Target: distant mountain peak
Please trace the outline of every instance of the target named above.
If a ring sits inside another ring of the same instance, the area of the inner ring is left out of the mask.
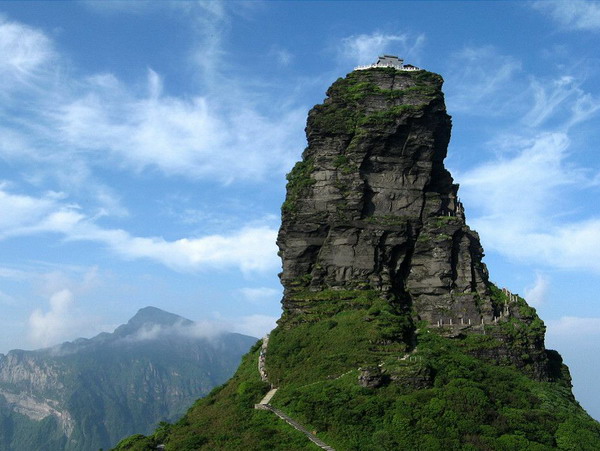
[[[155,326],[164,327],[170,327],[176,325],[190,326],[194,323],[188,319],[172,313],[167,312],[155,307],[149,306],[140,309],[125,325],[120,325],[113,334],[121,336],[133,334],[146,327],[151,327]]]
[[[161,325],[173,325],[179,323],[192,324],[192,321],[178,315],[164,311],[155,307],[150,306],[139,309],[138,312],[127,322],[131,324],[140,324],[149,323]]]
[[[256,338],[227,332],[207,338],[194,333],[194,323],[182,317],[154,307],[147,307],[140,310],[125,324],[117,328],[114,333],[104,332],[90,339],[81,338],[52,347],[35,351],[13,350],[6,356],[0,353],[0,450],[10,451],[31,450],[47,450],[82,451],[108,449],[123,437],[134,433],[147,432],[160,421],[174,421],[199,397],[206,395],[213,387],[222,383],[232,374],[242,355],[255,342]]]

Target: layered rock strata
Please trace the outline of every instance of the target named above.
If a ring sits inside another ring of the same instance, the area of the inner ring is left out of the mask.
[[[415,324],[424,320],[432,327],[446,328],[449,335],[468,330],[484,332],[486,324],[495,324],[512,316],[520,318],[529,314],[523,311],[524,301],[501,292],[490,284],[478,235],[466,225],[463,207],[458,198],[458,186],[444,166],[451,130],[451,119],[445,108],[441,76],[426,71],[404,72],[389,67],[350,72],[346,78],[339,79],[328,89],[326,101],[310,110],[306,130],[308,145],[300,160],[288,175],[287,196],[282,209],[282,224],[277,241],[283,263],[281,278],[284,289],[284,317],[301,313],[310,308],[301,295],[302,291],[369,289],[378,291],[389,300],[410,313]],[[528,337],[521,345],[528,349],[528,358],[539,378],[546,374],[542,324],[540,334]],[[507,358],[522,366],[522,348]],[[510,341],[511,337],[498,334],[503,341]],[[529,323],[538,317],[532,314]]]

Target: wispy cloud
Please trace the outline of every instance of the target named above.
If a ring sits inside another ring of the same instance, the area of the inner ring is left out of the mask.
[[[397,34],[392,34],[380,32],[375,32],[370,34],[362,34],[349,36],[343,39],[339,51],[340,56],[354,64],[369,64],[375,62],[378,55],[389,52],[396,54],[403,55],[405,59],[415,62],[418,58],[423,45],[425,41],[425,34],[412,35],[407,33]]]
[[[456,53],[449,59],[450,63],[446,78],[447,103],[450,111],[483,115],[500,115],[508,109],[519,111],[515,106],[522,102],[522,89],[514,79],[521,70],[521,63],[513,57],[501,54],[491,46],[486,47],[467,47]]]
[[[191,323],[180,322],[169,326],[157,325],[148,325],[143,327],[133,335],[127,337],[123,340],[130,341],[149,341],[159,339],[168,336],[178,336],[192,338],[196,338],[213,339],[224,333],[239,333],[255,337],[262,337],[269,332],[275,327],[277,318],[266,315],[250,315],[236,318],[220,318],[212,320],[203,320]]]
[[[258,93],[232,78],[223,86],[207,83],[200,94],[175,96],[166,92],[161,75],[149,68],[143,85],[125,83],[110,73],[71,76],[75,71],[61,71],[67,60],[55,51],[52,40],[40,30],[0,18],[0,49],[4,49],[0,76],[21,77],[33,86],[28,103],[12,99],[0,105],[0,158],[24,168],[20,181],[0,185],[0,204],[6,213],[0,220],[0,239],[53,232],[68,240],[82,240],[100,243],[126,259],[149,259],[180,271],[237,267],[244,271],[260,271],[279,266],[274,243],[276,230],[266,225],[237,226],[237,230],[203,236],[190,236],[170,241],[156,236],[140,237],[121,229],[98,226],[98,217],[128,215],[115,191],[96,178],[98,170],[141,172],[152,171],[166,177],[184,177],[192,181],[216,181],[225,184],[241,181],[257,181],[287,171],[304,143],[301,126],[304,121],[304,109],[286,106],[263,109],[257,103]],[[206,69],[223,81],[221,27],[227,16],[220,1],[187,5],[202,23],[210,23],[214,34],[200,30],[198,47],[209,51],[202,53]],[[0,95],[9,93],[7,84],[0,86]],[[32,193],[32,186],[43,194],[22,194],[18,191]],[[59,68],[52,72],[40,68]],[[48,185],[61,188],[49,191]]]
[[[217,269],[238,268],[244,272],[273,270],[279,266],[275,243],[277,231],[267,226],[251,228],[244,228],[227,235],[213,235],[197,238],[186,238],[170,241],[157,237],[135,237],[121,230],[105,230],[91,224],[79,223],[68,232],[67,238],[71,240],[84,240],[103,242],[113,251],[126,259],[149,259],[179,271],[198,271],[210,268]]]
[[[239,290],[243,297],[250,301],[250,302],[259,304],[274,300],[282,296],[282,292],[283,291],[268,287],[263,287],[253,288],[247,287]]]
[[[477,215],[470,221],[481,234],[485,244],[496,251],[509,256],[538,264],[562,268],[600,270],[600,264],[595,256],[600,250],[600,218],[594,217],[573,221],[566,220],[574,214],[567,200],[569,192],[589,187],[593,184],[593,179],[586,171],[571,164],[567,158],[570,141],[565,133],[542,133],[532,139],[514,143],[518,146],[510,157],[503,156],[496,160],[488,162],[461,175],[462,195],[467,201],[467,205],[477,208]],[[560,199],[555,196],[558,191],[563,193]]]
[[[155,324],[149,325],[145,325],[138,330],[135,334],[126,337],[122,340],[133,342],[158,340],[163,337],[174,336],[193,338],[197,338],[212,339],[226,332],[230,332],[226,328],[226,324],[214,321],[201,321],[193,323],[185,323],[182,321],[168,326]]]
[[[85,187],[92,182],[105,194],[110,191],[92,176],[98,167],[134,171],[157,170],[165,176],[183,176],[196,180],[216,180],[222,183],[260,180],[273,174],[283,174],[290,166],[304,143],[301,125],[304,120],[304,109],[267,101],[268,91],[258,95],[255,88],[247,88],[242,81],[227,75],[221,41],[224,30],[218,25],[225,22],[227,17],[219,3],[204,3],[193,11],[201,22],[210,25],[210,34],[203,25],[198,27],[198,45],[194,51],[199,53],[205,76],[197,95],[176,96],[165,93],[161,75],[149,68],[144,89],[123,82],[110,72],[70,78],[71,71],[60,71],[60,67],[66,65],[65,59],[54,51],[51,39],[42,32],[18,23],[0,22],[0,49],[3,55],[0,70],[1,79],[28,78],[30,102],[6,101],[0,109],[0,131],[4,132],[0,145],[0,157],[32,167],[36,180],[63,177],[62,184]],[[0,95],[10,92],[7,82],[2,84]],[[53,67],[54,72],[36,71],[40,67]],[[260,108],[257,103],[259,99],[268,109]],[[64,170],[67,165],[73,170]]]
[[[62,339],[68,338],[68,334],[73,331],[74,319],[72,310],[75,300],[73,294],[70,290],[65,288],[55,293],[50,296],[50,308],[46,313],[39,309],[35,309],[31,314],[29,318],[29,336],[31,343],[35,346],[48,346],[56,343]]]
[[[585,336],[596,336],[600,335],[600,318],[590,317],[585,318],[581,317],[565,316],[557,320],[545,321],[548,328],[548,334],[558,336],[564,339]]]
[[[496,127],[486,147],[495,157],[462,173],[456,171],[457,179],[461,184],[461,194],[468,209],[476,213],[469,215],[470,223],[480,232],[485,246],[502,254],[538,265],[562,268],[600,270],[593,252],[600,252],[600,217],[575,210],[577,203],[569,202],[579,193],[593,188],[598,178],[591,171],[576,164],[572,154],[578,151],[571,138],[573,131],[595,115],[600,108],[600,101],[582,89],[582,80],[564,72],[553,79],[549,77],[544,80],[531,76],[527,77],[528,81],[519,83],[515,76],[522,71],[520,62],[512,57],[501,55],[493,48],[464,49],[451,63],[455,66],[448,80],[448,109],[466,114],[493,115],[506,120],[505,125]]]
[[[98,242],[107,246],[115,253],[126,259],[149,259],[160,263],[178,271],[195,271],[207,268],[220,269],[236,267],[243,271],[264,271],[276,269],[279,264],[275,243],[277,231],[268,225],[247,227],[225,234],[215,234],[201,237],[183,238],[171,242],[160,237],[136,237],[123,230],[102,228],[95,223],[93,218],[87,216],[76,206],[64,203],[59,195],[49,194],[39,198],[23,195],[16,195],[0,189],[0,208],[6,213],[0,222],[0,238],[48,233],[57,233],[63,236],[65,240]]]
[[[239,180],[257,180],[271,173],[282,173],[289,167],[292,157],[300,146],[297,127],[303,114],[299,109],[283,112],[276,118],[263,115],[242,99],[235,99],[238,103],[234,108],[233,101],[207,96],[186,99],[163,95],[160,77],[153,70],[148,71],[147,96],[136,96],[112,76],[95,77],[89,80],[86,94],[60,106],[54,114],[53,121],[60,133],[58,137],[73,150],[86,151],[91,162],[105,164],[100,158],[109,152],[115,163],[138,172],[148,168],[155,168],[167,175],[182,175],[197,179],[216,179],[227,183]]]
[[[523,123],[530,127],[536,127],[542,125],[547,119],[557,116],[561,119],[567,116],[561,125],[566,129],[588,119],[600,109],[600,101],[584,91],[580,88],[581,81],[570,75],[563,75],[556,79],[544,81],[533,79],[530,84],[530,89],[533,99],[533,104],[523,119]]]
[[[61,202],[62,194],[52,192],[46,193],[38,197],[34,197],[26,195],[10,193],[5,188],[6,184],[0,184],[0,206],[5,212],[0,221],[0,238],[3,238],[36,232],[54,230],[58,222],[67,220],[70,218],[79,216],[75,209],[78,207]]]
[[[3,87],[0,93],[5,92],[15,83],[28,83],[32,77],[40,75],[40,69],[44,68],[56,55],[51,40],[42,32],[33,28],[17,22],[11,22],[0,14],[0,53],[2,57],[0,61],[0,77]]]
[[[598,2],[585,0],[570,0],[568,1],[554,0],[535,1],[532,6],[537,9],[550,15],[555,21],[566,29],[570,29],[594,31],[600,30],[600,5]]]
[[[524,294],[525,298],[529,304],[536,307],[541,305],[545,302],[549,287],[549,280],[547,276],[543,273],[537,272],[535,281],[533,285],[525,289]]]

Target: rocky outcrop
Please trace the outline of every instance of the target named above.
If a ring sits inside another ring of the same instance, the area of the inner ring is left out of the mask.
[[[487,269],[482,260],[484,253],[477,234],[466,225],[463,206],[458,198],[458,186],[444,166],[451,129],[451,120],[446,112],[440,76],[426,71],[402,72],[389,67],[351,72],[346,78],[338,80],[328,89],[326,101],[310,110],[306,130],[308,143],[301,160],[288,175],[287,196],[282,209],[282,224],[277,241],[283,263],[283,271],[280,276],[284,289],[284,318],[304,313],[310,308],[301,293],[325,290],[376,290],[399,309],[410,312],[414,323],[424,320],[431,327],[443,328],[447,335],[456,336],[464,332],[485,333],[485,326],[507,321],[518,308],[507,309],[508,299],[489,282]],[[537,376],[544,378],[545,355],[542,327],[525,342],[528,359],[511,358],[523,367],[535,363]],[[503,328],[495,332],[501,342],[511,342],[510,334]],[[512,316],[528,324],[535,318],[524,319]]]

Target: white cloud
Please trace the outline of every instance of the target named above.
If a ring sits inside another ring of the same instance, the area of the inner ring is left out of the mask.
[[[136,171],[157,170],[168,176],[184,176],[193,179],[216,180],[225,183],[242,180],[256,180],[287,171],[304,145],[303,128],[305,109],[268,101],[269,91],[257,93],[255,87],[245,87],[245,81],[223,74],[222,26],[227,17],[219,3],[206,3],[194,10],[202,22],[210,25],[210,30],[198,25],[198,48],[205,74],[203,94],[175,96],[165,93],[160,75],[149,68],[145,89],[136,84],[126,85],[111,73],[100,73],[70,78],[71,71],[61,71],[67,64],[62,56],[54,53],[51,40],[39,30],[15,23],[0,23],[0,54],[4,45],[9,55],[1,63],[13,72],[32,73],[52,58],[54,72],[42,71],[28,85],[28,103],[15,99],[0,106],[1,125],[0,155],[9,160],[33,167],[29,178],[35,180],[54,179],[70,188],[82,188],[94,194],[110,191],[93,178],[95,167],[119,168]],[[268,106],[268,110],[258,106],[259,101]],[[97,189],[87,188],[92,183]]]
[[[559,125],[553,124],[557,130],[565,131],[574,125],[590,118],[600,109],[600,100],[582,90],[581,86],[583,82],[581,72],[572,67],[564,68],[556,78],[537,78],[530,75],[528,83],[523,80],[521,62],[510,55],[500,54],[494,47],[468,47],[454,54],[449,60],[445,86],[448,111],[481,116],[505,116],[513,120],[522,115],[521,124],[533,129],[546,124],[553,118]]]
[[[4,85],[2,88],[6,89],[6,84],[17,80],[21,81],[25,81],[53,58],[54,52],[51,41],[41,32],[31,27],[15,22],[9,22],[0,15],[0,54],[3,56],[0,59],[0,79]]]
[[[531,127],[535,127],[544,123],[547,119],[557,115],[557,113],[565,113],[569,116],[563,127],[568,128],[578,123],[588,119],[600,108],[600,101],[581,90],[579,86],[580,82],[570,75],[563,75],[556,79],[544,82],[534,79],[530,82],[530,90],[534,99],[534,103],[530,110],[523,118],[523,123]]]
[[[275,242],[277,231],[267,226],[241,229],[228,235],[211,235],[199,238],[184,238],[173,241],[169,241],[156,237],[135,237],[122,230],[104,230],[92,224],[82,224],[73,228],[67,239],[74,240],[87,240],[103,242],[109,246],[111,250],[127,259],[137,259],[144,258],[158,262],[178,271],[193,271],[211,268],[221,269],[236,267],[244,272],[255,271],[267,271],[275,269],[279,264]]]
[[[537,9],[548,13],[557,22],[567,29],[571,29],[595,31],[600,30],[600,5],[596,2],[584,0],[571,0],[567,1],[557,0],[544,0],[534,2],[533,7]]]
[[[35,294],[48,300],[47,308],[36,308],[30,314],[27,325],[28,329],[27,334],[31,345],[35,347],[47,347],[81,336],[89,337],[110,329],[110,326],[100,323],[97,317],[84,313],[78,299],[84,299],[95,291],[105,283],[104,279],[96,266],[86,268],[78,267],[65,267],[45,272],[40,267],[34,268],[27,273],[28,281],[35,290]]]
[[[190,323],[179,322],[169,326],[159,325],[146,325],[141,328],[134,335],[126,337],[126,341],[147,341],[156,339],[167,336],[179,336],[193,338],[201,338],[212,339],[221,334],[231,332],[230,326],[227,322],[219,321],[202,320],[197,322]]]
[[[223,333],[239,333],[259,338],[270,332],[276,325],[277,318],[271,316],[255,314],[247,316],[235,318],[220,318],[213,320],[203,320],[188,324],[181,322],[168,326],[154,325],[142,327],[135,335],[126,338],[127,341],[145,341],[154,340],[166,336],[173,335],[194,338],[206,338],[211,339]]]
[[[74,297],[72,292],[68,289],[63,289],[52,294],[49,300],[50,306],[50,310],[45,313],[40,309],[35,309],[29,317],[29,336],[31,343],[35,346],[41,346],[46,347],[70,336],[74,325],[74,321],[71,310],[74,304]]]
[[[548,334],[560,337],[564,339],[569,338],[585,336],[596,336],[600,335],[600,318],[591,317],[591,318],[574,317],[570,316],[565,316],[557,320],[545,321],[548,329]]]
[[[342,40],[340,51],[341,56],[355,64],[369,64],[375,62],[378,56],[384,53],[391,52],[392,54],[401,55],[409,62],[414,62],[418,59],[419,53],[425,41],[425,36],[422,34],[417,35],[403,34],[387,34],[380,32],[376,32],[369,34],[354,35],[347,37]]]
[[[98,267],[92,266],[93,267],[75,268],[67,268],[53,269],[50,271],[42,271],[30,275],[38,280],[39,290],[43,296],[50,297],[55,293],[67,290],[74,296],[79,296],[87,294],[95,290],[101,283],[99,271]]]
[[[5,213],[0,221],[0,239],[15,236],[29,235],[52,232],[62,234],[65,239],[75,241],[92,241],[105,244],[115,253],[127,259],[149,259],[180,271],[191,271],[213,268],[221,269],[235,267],[245,272],[252,271],[268,271],[277,268],[279,264],[275,242],[277,233],[275,229],[265,225],[248,226],[227,234],[216,234],[195,238],[183,238],[173,241],[168,241],[160,237],[136,237],[123,230],[103,228],[73,206],[61,202],[54,192],[40,198],[11,194],[0,188],[0,207]]]
[[[276,327],[276,322],[278,318],[276,317],[265,315],[256,314],[238,318],[235,322],[231,324],[232,331],[259,338],[263,337],[273,329]]]
[[[525,289],[524,296],[528,303],[533,306],[537,307],[541,305],[545,302],[548,291],[549,285],[549,278],[544,274],[537,272],[535,281],[533,285]]]
[[[568,98],[577,88],[574,84],[574,79],[570,76],[563,76],[551,83],[549,90],[547,83],[541,83],[536,80],[533,81],[531,87],[533,91],[535,103],[533,107],[525,117],[524,122],[532,126],[536,126],[542,123],[548,117],[552,115],[556,108]]]
[[[45,231],[58,231],[65,228],[64,223],[74,221],[81,216],[75,212],[75,207],[67,204],[60,204],[57,200],[57,195],[53,191],[36,198],[31,196],[9,193],[5,188],[7,184],[0,184],[0,208],[4,213],[0,219],[0,238]]]
[[[564,133],[541,133],[530,139],[511,136],[496,138],[506,145],[505,154],[511,149],[512,153],[511,157],[502,157],[498,160],[487,162],[461,175],[461,195],[469,200],[468,205],[478,207],[483,211],[483,221],[503,221],[521,228],[533,228],[539,225],[536,221],[541,220],[542,213],[556,214],[546,201],[550,192],[561,187],[578,184],[582,181],[582,174],[574,169],[569,169],[565,161],[570,140]]]
[[[262,303],[273,300],[282,296],[282,290],[266,287],[253,288],[247,287],[239,290],[243,297],[253,303]]]
[[[531,140],[516,140],[518,147],[512,156],[483,164],[461,175],[461,193],[468,206],[477,209],[477,215],[470,221],[480,233],[485,246],[505,255],[542,265],[548,265],[560,268],[585,269],[600,272],[600,265],[597,256],[600,251],[600,218],[592,217],[570,222],[564,219],[573,215],[568,199],[568,192],[591,186],[593,182],[583,169],[572,166],[567,159],[570,142],[565,133],[541,133]],[[556,196],[557,191],[562,193],[560,197]]]
[[[196,97],[187,99],[163,95],[160,77],[151,69],[148,74],[148,96],[135,96],[124,86],[114,79],[91,79],[86,96],[76,98],[58,108],[53,117],[60,134],[60,138],[73,149],[86,150],[92,162],[106,164],[107,150],[117,164],[138,171],[154,167],[169,175],[182,175],[194,178],[217,179],[223,182],[259,179],[270,173],[282,173],[289,167],[294,156],[302,144],[298,124],[302,124],[303,112],[299,109],[284,111],[274,117],[263,115],[242,98],[236,98],[235,103],[213,96]]]
[[[467,47],[451,56],[449,60],[450,64],[446,78],[446,97],[449,111],[458,111],[469,114],[492,115],[498,115],[510,109],[514,112],[519,110],[518,106],[523,100],[522,89],[513,78],[521,69],[521,63],[511,56],[499,54],[493,47]]]

